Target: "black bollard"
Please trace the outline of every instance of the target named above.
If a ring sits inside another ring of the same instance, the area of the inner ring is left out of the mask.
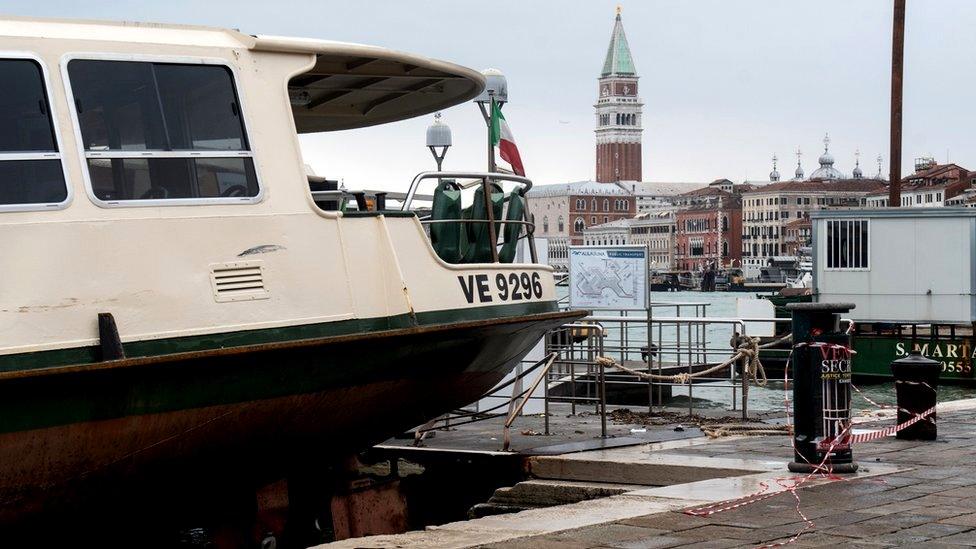
[[[791,362],[793,369],[793,399],[795,460],[788,465],[790,472],[809,473],[816,471],[821,464],[834,473],[854,473],[858,466],[854,461],[850,443],[851,375],[851,338],[840,327],[840,315],[854,309],[854,303],[795,303],[786,305],[792,314],[792,330],[794,346]]]
[[[895,383],[897,398],[897,422],[901,424],[934,407],[937,402],[937,388],[942,366],[940,362],[924,357],[917,351],[912,351],[909,356],[891,362],[891,368]],[[936,414],[933,412],[924,419],[897,432],[896,438],[908,440],[935,440],[937,436]]]

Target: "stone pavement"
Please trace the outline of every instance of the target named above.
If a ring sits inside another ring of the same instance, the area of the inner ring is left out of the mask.
[[[814,484],[796,491],[801,509],[814,525],[789,546],[794,547],[976,547],[976,410],[939,412],[939,439],[933,442],[902,441],[891,437],[855,446],[855,458],[864,470],[876,463],[892,464],[905,468],[902,472],[870,478]],[[580,548],[715,548],[750,547],[785,542],[809,526],[797,514],[796,501],[790,493],[781,493],[765,500],[705,517],[689,516],[677,511],[653,514],[609,523],[485,545],[493,549],[537,547]],[[787,437],[760,437],[716,442],[679,450],[684,455],[781,460],[792,454]],[[861,426],[878,429],[891,423],[887,423]],[[783,478],[792,477],[784,471]]]

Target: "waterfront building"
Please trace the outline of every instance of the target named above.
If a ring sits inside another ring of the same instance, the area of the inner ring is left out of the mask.
[[[583,245],[643,245],[647,247],[649,255],[648,260],[649,271],[667,271],[672,269],[675,245],[675,212],[670,210],[659,210],[659,211],[639,214],[633,218],[619,220],[593,226],[584,230]]]
[[[567,269],[568,245],[582,245],[584,230],[588,227],[634,217],[636,210],[636,202],[632,194],[620,185],[599,183],[594,181],[535,186],[526,194],[529,207],[535,218],[537,237],[548,240],[549,263],[558,270]]]
[[[800,249],[811,245],[812,234],[811,229],[812,226],[809,217],[801,217],[786,224],[784,228],[785,232],[783,250],[785,256],[800,256]]]
[[[976,180],[976,172],[970,172],[954,163],[939,164],[929,156],[915,159],[915,172],[903,178],[901,182],[901,207],[940,207],[965,204],[966,196],[961,200],[952,200],[971,188]],[[888,206],[888,188],[867,195],[866,206],[877,208]]]
[[[773,169],[768,183],[758,184],[742,193],[742,230],[741,243],[742,267],[747,278],[758,276],[761,268],[775,262],[783,262],[795,257],[803,235],[808,233],[808,223],[795,221],[808,220],[811,211],[832,208],[855,208],[867,205],[867,195],[885,191],[887,185],[879,178],[864,178],[859,162],[860,152],[855,152],[855,168],[849,176],[836,167],[834,158],[829,149],[830,137],[825,135],[823,152],[818,159],[819,167],[811,173],[809,179],[805,179],[802,163],[802,150],[796,149],[797,164],[794,179],[780,182],[776,164],[777,158],[773,156]]]
[[[742,198],[742,265],[746,276],[756,276],[761,268],[775,258],[790,255],[785,247],[786,226],[796,220],[809,218],[810,211],[832,208],[854,208],[864,206],[866,195],[885,189],[885,183],[879,180],[862,178],[858,179],[847,179],[791,181],[771,183],[743,193]]]
[[[678,196],[676,200],[681,208],[675,215],[675,268],[681,270],[703,270],[709,266],[722,267],[732,267],[741,263],[742,209],[741,186],[734,185],[729,179],[719,179],[706,187]]]

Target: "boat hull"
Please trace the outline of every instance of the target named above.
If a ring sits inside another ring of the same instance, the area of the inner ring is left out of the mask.
[[[252,489],[316,463],[326,464],[470,402],[498,383],[548,330],[580,316],[583,312],[562,312],[501,318],[125,360],[78,366],[3,373],[0,377],[0,508],[0,525],[26,524],[40,517],[113,503],[147,508],[166,501],[205,502],[217,491]]]
[[[941,363],[940,382],[967,385],[976,385],[973,363],[976,352],[974,337],[970,335],[946,336],[935,338],[923,336],[914,339],[909,335],[855,335],[853,339],[853,347],[856,352],[852,363],[853,375],[861,379],[890,380],[892,376],[890,365],[892,361],[907,356],[912,350],[917,350],[924,356]]]

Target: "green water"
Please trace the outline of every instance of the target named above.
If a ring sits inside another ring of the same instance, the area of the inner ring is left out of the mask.
[[[676,316],[691,317],[701,313],[692,303],[707,303],[705,310],[707,317],[736,317],[736,300],[756,298],[754,293],[716,292],[653,292],[651,301],[683,304],[679,312],[678,307],[654,308],[654,315],[659,318]],[[732,410],[733,392],[726,382],[697,383],[690,389],[695,408],[722,409]],[[765,387],[750,386],[749,395],[749,409],[757,411],[772,411],[784,409],[784,384],[782,378],[770,380]],[[708,348],[714,350],[706,355],[709,362],[720,362],[731,353],[729,342],[732,328],[725,324],[705,327],[704,336]],[[894,383],[888,382],[858,385],[865,396],[881,404],[890,405],[895,403]],[[938,388],[940,402],[976,397],[976,387],[944,385]],[[684,328],[679,333],[672,327],[660,331],[655,326],[653,339],[675,342],[679,336],[686,344],[689,336]],[[636,324],[627,328],[626,339],[631,342],[647,341],[646,325]],[[671,405],[686,405],[689,392],[685,386],[675,386],[673,390],[674,398]],[[855,392],[853,400],[853,409],[857,411],[875,408]],[[607,344],[611,345],[622,337],[618,328],[610,326],[608,330]],[[676,357],[665,353],[664,361],[674,361]],[[737,402],[741,399],[741,391],[737,390],[735,397]],[[567,288],[559,287],[560,295],[565,295]],[[691,339],[695,340],[698,334],[691,334]],[[602,316],[609,313],[595,312]]]

